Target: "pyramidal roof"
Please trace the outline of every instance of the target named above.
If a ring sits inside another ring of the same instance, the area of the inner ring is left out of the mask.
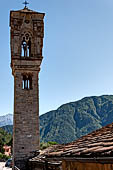
[[[25,8],[18,11],[25,12],[37,12],[35,11],[34,11],[26,7]]]
[[[46,13],[42,13],[29,9],[28,7],[24,7],[24,9],[18,10],[14,12],[18,12],[29,13],[35,13],[44,14]]]

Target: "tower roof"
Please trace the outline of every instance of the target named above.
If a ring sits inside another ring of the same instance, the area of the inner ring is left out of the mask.
[[[31,14],[32,15],[33,14],[33,16],[35,16],[35,20],[37,18],[37,15],[39,18],[43,19],[45,15],[45,13],[42,13],[29,9],[28,7],[24,7],[24,9],[20,9],[20,10],[12,10],[10,11],[10,26],[11,26],[11,18],[19,18],[20,17],[20,15],[22,16],[22,15]],[[21,15],[21,14],[23,14]]]
[[[21,9],[16,11],[12,10],[11,12],[15,12],[28,13],[36,13],[34,14],[38,13],[36,14],[41,14],[45,15],[45,13],[41,13],[30,9],[28,7],[24,7],[24,9]]]

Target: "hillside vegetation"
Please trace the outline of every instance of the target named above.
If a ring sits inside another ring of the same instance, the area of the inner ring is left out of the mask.
[[[45,141],[46,142],[51,141],[55,141],[59,143],[67,143],[75,140],[81,137],[82,136],[87,134],[108,124],[113,122],[113,95],[103,95],[105,96],[95,97],[97,96],[83,98],[83,99],[78,101],[65,104],[58,108],[57,110],[51,111],[41,116],[40,117],[40,129],[41,141]]]
[[[61,143],[67,143],[75,140],[81,137],[82,136],[87,134],[108,124],[113,122],[113,95],[102,95],[104,96],[97,97],[95,96],[91,97],[87,97],[75,102],[68,103],[61,106],[56,110],[52,111],[49,112],[40,116],[40,136],[41,142],[56,141],[54,142]],[[11,127],[7,127],[8,131],[9,131],[13,128],[10,126]]]
[[[6,145],[10,145],[11,139],[12,141],[12,136],[5,131],[1,128],[0,129],[0,153],[4,153],[3,146]]]
[[[5,125],[7,126],[3,126],[2,129],[6,131],[8,133],[12,134],[13,132],[13,125]]]

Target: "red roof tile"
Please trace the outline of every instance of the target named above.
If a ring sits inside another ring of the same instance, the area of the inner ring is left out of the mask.
[[[54,148],[47,153],[45,153],[46,157],[79,157],[92,157],[96,156],[101,157],[105,156],[109,157],[113,156],[113,123],[111,124],[106,126],[87,135],[82,137],[79,139],[71,143],[64,145],[60,145],[56,146],[55,150],[54,152]]]

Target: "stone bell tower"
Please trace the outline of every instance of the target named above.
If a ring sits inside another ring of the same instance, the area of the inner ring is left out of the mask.
[[[10,11],[10,23],[11,31],[10,29],[11,41],[11,63],[12,73],[14,77],[14,116],[13,139],[13,158],[14,166],[16,166],[22,170],[26,169],[25,164],[28,159],[34,155],[34,151],[39,150],[39,93],[39,87],[38,83],[40,68],[41,63],[43,58],[42,53],[43,44],[44,30],[44,24],[43,20],[45,14],[33,11],[29,9],[25,6],[25,8],[21,10],[15,11]]]

